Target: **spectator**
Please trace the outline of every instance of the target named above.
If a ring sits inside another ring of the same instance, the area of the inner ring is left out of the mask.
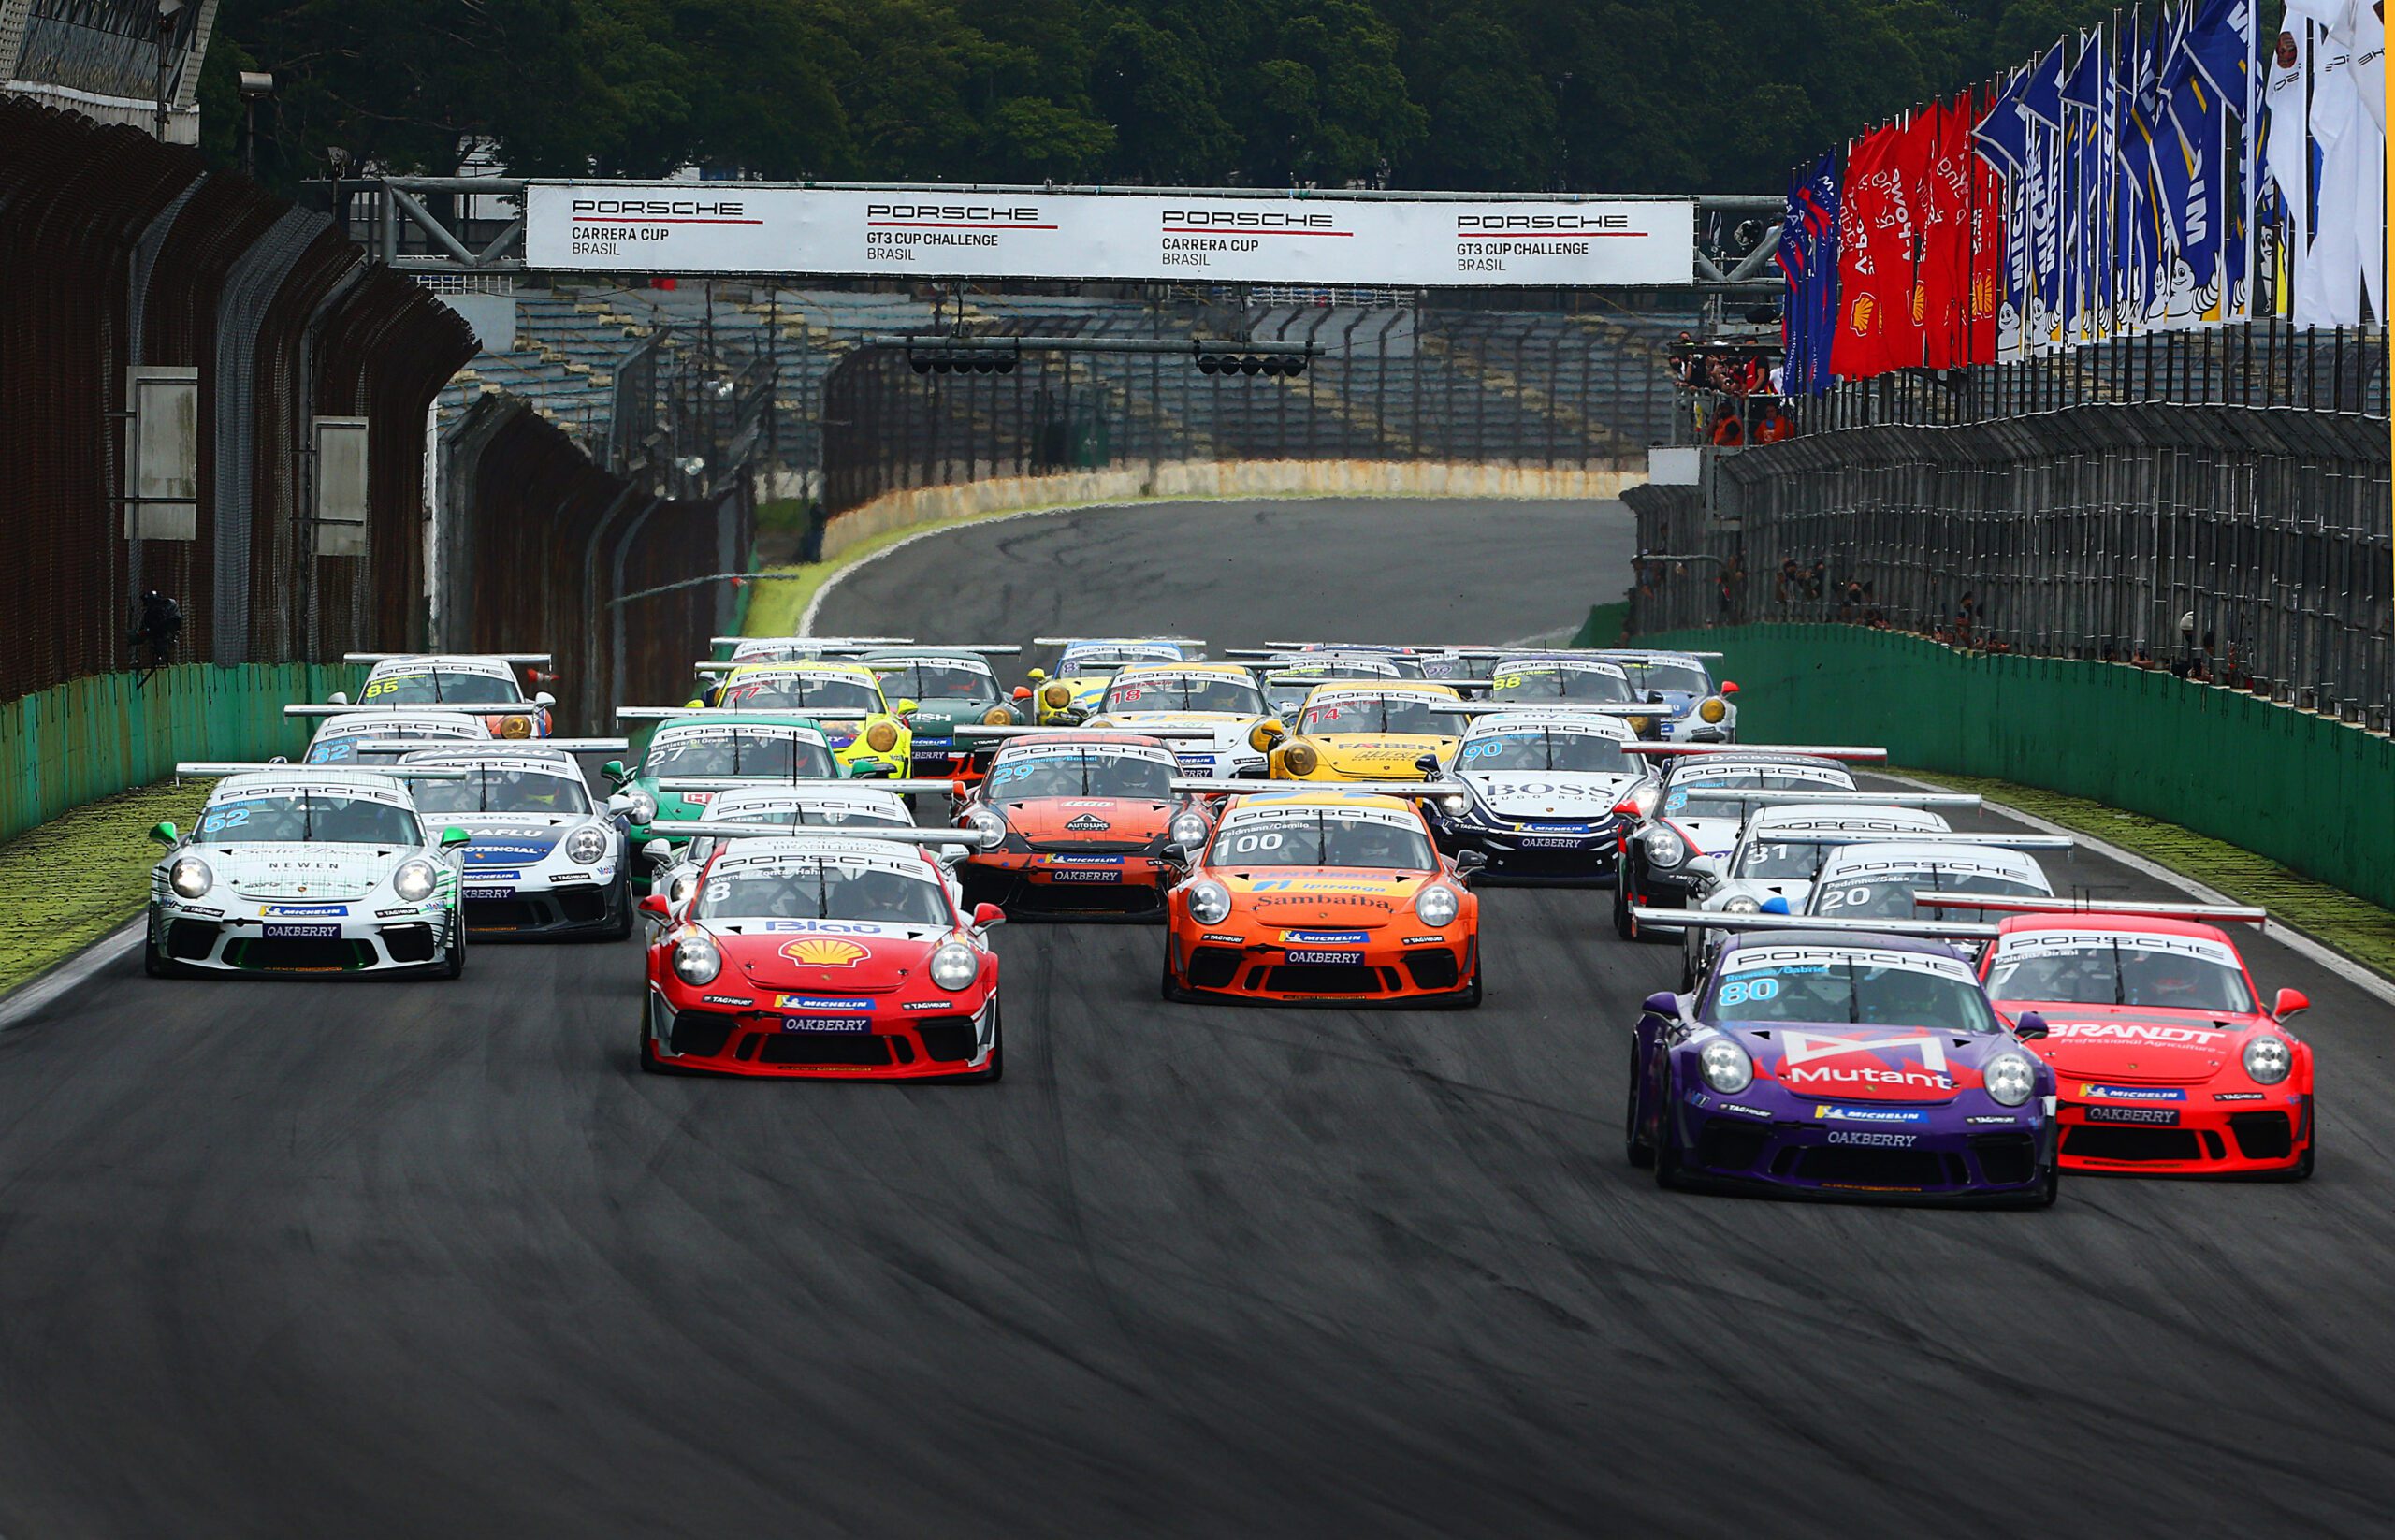
[[[1793,423],[1777,406],[1768,409],[1755,429],[1752,442],[1760,444],[1778,442],[1793,437],[1794,433]]]
[[[1745,440],[1744,429],[1735,411],[1726,404],[1718,412],[1709,435],[1710,443],[1717,446],[1742,446]]]
[[[1805,579],[1803,570],[1792,555],[1783,559],[1775,584],[1775,603],[1785,609],[1793,595],[1800,595],[1804,589]]]
[[[1820,601],[1823,596],[1825,589],[1825,559],[1817,559],[1810,569],[1807,585],[1807,596],[1809,600]]]
[[[1768,385],[1769,392],[1776,397],[1784,395],[1785,373],[1783,364],[1775,362],[1770,369],[1768,376]]]

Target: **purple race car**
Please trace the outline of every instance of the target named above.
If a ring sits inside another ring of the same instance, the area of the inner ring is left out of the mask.
[[[1651,995],[1634,1032],[1625,1122],[1632,1164],[1653,1169],[1660,1184],[1755,1186],[1803,1196],[2044,1207],[2057,1195],[2054,1072],[1996,1017],[1968,961],[1942,941],[1872,930],[1868,922],[1805,921],[1760,915],[1726,918],[1721,928],[1734,930],[1693,994]],[[1993,927],[1925,923],[1917,929],[1936,935],[1974,933]],[[2044,1023],[2027,1015],[2015,1029],[2024,1037],[2042,1035]]]

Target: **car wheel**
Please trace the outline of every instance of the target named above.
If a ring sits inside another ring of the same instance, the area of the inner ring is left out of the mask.
[[[600,934],[603,939],[617,941],[629,938],[633,932],[636,916],[635,901],[632,895],[629,870],[620,875],[610,904],[616,911],[615,922]]]
[[[145,924],[142,947],[142,959],[145,975],[152,978],[166,978],[174,976],[177,970],[169,964],[157,948],[149,927]]]
[[[438,966],[432,976],[443,981],[454,981],[462,977],[466,932],[462,921],[462,913],[453,914],[444,962]]]
[[[1168,934],[1162,963],[1159,991],[1161,1000],[1168,1002],[1183,1002],[1190,997],[1188,992],[1182,988],[1173,972],[1171,959],[1171,941]]]
[[[1657,1185],[1662,1188],[1675,1188],[1679,1185],[1681,1164],[1675,1135],[1675,1120],[1671,1114],[1672,1091],[1667,1072],[1660,1090],[1658,1130],[1652,1154],[1652,1167]]]
[[[1447,997],[1451,1009],[1475,1009],[1481,1005],[1484,997],[1483,978],[1483,961],[1475,940],[1472,975],[1464,987]]]
[[[1626,875],[1620,875],[1618,868],[1614,890],[1613,921],[1618,936],[1626,940],[1635,939],[1634,923],[1630,914],[1630,903]]]
[[[1654,1147],[1645,1135],[1640,1115],[1639,1088],[1643,1076],[1634,1038],[1630,1052],[1629,1082],[1625,1097],[1625,1153],[1630,1165],[1641,1170],[1653,1168],[1656,1159]]]
[[[2315,1171],[2317,1142],[2317,1104],[2315,1098],[2312,1111],[2313,1133],[2297,1163],[2279,1175],[2279,1180],[2286,1182],[2301,1182],[2311,1178]]]
[[[1003,1074],[1002,1052],[1003,1044],[1003,1018],[996,1018],[996,1008],[994,1001],[993,1039],[986,1068],[975,1078],[984,1083],[1000,1082]]]

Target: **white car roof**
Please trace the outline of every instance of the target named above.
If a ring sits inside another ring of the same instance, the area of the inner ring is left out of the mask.
[[[1463,736],[1469,738],[1530,728],[1546,729],[1589,736],[1602,736],[1627,743],[1637,736],[1620,719],[1593,715],[1556,706],[1526,706],[1520,709],[1472,718]]]
[[[1865,876],[1873,872],[1935,871],[1995,877],[2034,884],[2039,891],[2052,892],[2042,868],[2029,853],[1993,847],[1909,844],[1895,840],[1835,849],[1822,865],[1819,882],[1830,886],[1839,878]]]
[[[382,660],[373,665],[369,676],[370,680],[391,675],[419,673],[437,668],[443,671],[475,674],[515,681],[516,676],[514,665],[499,658],[480,655],[425,654]]]
[[[387,710],[345,714],[323,718],[311,743],[349,736],[386,737],[400,733],[432,733],[435,736],[471,742],[493,742],[490,734],[480,718],[457,712],[428,709],[418,711]]]
[[[1761,806],[1749,822],[1749,833],[1758,835],[1770,829],[1793,829],[1817,833],[1856,828],[1867,832],[1882,829],[1946,832],[1950,826],[1941,816],[1924,809],[1872,806],[1861,800],[1854,804],[1818,804]]]
[[[900,821],[912,823],[911,812],[899,793],[872,789],[869,782],[799,789],[767,782],[756,786],[729,789],[713,793],[701,821],[732,821],[760,811],[780,811],[800,808],[850,812],[866,811],[896,815]]]

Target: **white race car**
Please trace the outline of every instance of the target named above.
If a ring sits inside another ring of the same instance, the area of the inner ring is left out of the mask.
[[[481,718],[468,714],[429,709],[420,710],[379,709],[326,716],[315,730],[304,759],[311,765],[356,765],[367,768],[395,763],[407,749],[396,746],[427,743],[473,744],[492,741]],[[321,708],[285,707],[286,715],[322,715]]]
[[[1273,719],[1265,696],[1248,669],[1224,661],[1125,666],[1115,672],[1086,725],[1140,734],[1154,733],[1172,739],[1183,777],[1218,780],[1266,778],[1270,736],[1260,730]]]
[[[426,818],[465,830],[472,837],[463,853],[463,912],[468,931],[478,938],[503,936],[529,938],[577,936],[621,939],[631,934],[636,900],[632,893],[623,818],[596,804],[573,755],[545,742],[499,743],[469,748],[419,749],[406,754],[402,766],[457,768],[466,775],[464,781],[424,782],[415,789],[416,806]],[[593,752],[622,748],[622,739],[588,745]]]
[[[1623,819],[1616,806],[1651,780],[1646,763],[1623,750],[1635,735],[1618,719],[1570,710],[1528,709],[1478,714],[1471,719],[1446,773],[1467,789],[1469,803],[1452,812],[1438,799],[1422,805],[1442,850],[1479,850],[1488,859],[1487,878],[1556,883],[1600,883],[1614,872]]]
[[[153,977],[196,970],[225,973],[324,973],[404,971],[455,979],[462,969],[464,935],[458,905],[465,831],[425,820],[411,799],[409,782],[464,779],[464,771],[440,768],[378,769],[187,763],[176,765],[178,776],[222,777],[188,835],[162,822],[152,835],[168,849],[153,868],[144,943],[144,968]]]
[[[344,693],[332,695],[330,704],[372,706],[420,706],[459,703],[498,707],[481,718],[491,737],[513,740],[544,737],[551,734],[554,697],[544,691],[527,697],[517,680],[515,665],[546,666],[551,661],[549,654],[490,654],[485,655],[345,653],[343,661],[373,664],[354,703]]]

